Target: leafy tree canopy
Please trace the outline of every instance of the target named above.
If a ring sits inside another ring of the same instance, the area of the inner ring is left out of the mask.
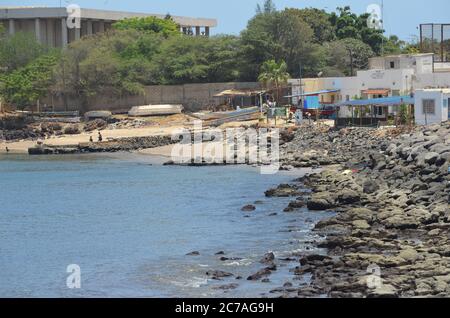
[[[143,18],[130,18],[119,21],[113,24],[113,27],[118,30],[131,30],[129,29],[145,32],[162,34],[166,37],[178,35],[180,34],[179,30],[179,26],[174,22],[172,18],[168,15],[165,19],[161,19],[156,17],[151,16]]]

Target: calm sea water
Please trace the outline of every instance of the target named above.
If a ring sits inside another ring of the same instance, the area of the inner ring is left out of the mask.
[[[110,156],[56,156],[50,157],[0,156],[0,297],[216,297],[257,297],[293,278],[289,271],[296,264],[285,264],[271,278],[271,283],[246,282],[245,278],[263,266],[257,262],[265,252],[274,251],[279,257],[288,256],[295,250],[304,250],[316,237],[309,231],[315,222],[326,215],[304,211],[292,214],[282,212],[289,199],[265,199],[264,190],[299,176],[301,172],[269,176],[259,174],[259,169],[248,167],[212,167],[198,168],[161,166],[159,161],[145,156],[129,154]],[[67,267],[71,263],[81,267],[81,289],[75,290],[66,288]],[[224,270],[243,276],[244,280],[229,279],[211,282],[205,274],[207,270]],[[240,207],[262,200],[255,212],[246,218]],[[214,254],[224,250],[229,257],[239,257],[243,260],[223,262]],[[240,284],[236,290],[225,292],[216,287],[232,283]],[[185,256],[192,251],[200,251],[200,256]],[[278,216],[268,216],[276,211]]]

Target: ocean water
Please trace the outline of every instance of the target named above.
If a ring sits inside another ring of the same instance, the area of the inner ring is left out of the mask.
[[[0,156],[0,297],[249,297],[270,296],[268,292],[293,278],[289,270],[297,264],[280,263],[279,270],[270,277],[270,283],[250,282],[244,279],[264,266],[258,262],[265,252],[274,251],[277,257],[289,256],[294,251],[305,251],[317,237],[310,230],[319,219],[326,217],[327,213],[312,213],[304,210],[293,213],[282,213],[290,199],[266,199],[263,191],[303,175],[304,171],[261,176],[258,169],[246,166],[232,167],[166,167],[161,165],[161,159],[135,154],[116,155],[97,155],[34,157],[10,155]],[[77,264],[81,270],[81,289],[69,289],[66,284],[69,264]],[[223,270],[236,275],[219,281],[212,281],[205,273],[211,270]],[[242,206],[260,201],[255,212],[247,214],[241,211]],[[225,251],[227,257],[241,258],[236,261],[220,262],[217,251]],[[233,283],[238,284],[237,289],[225,291],[217,287]],[[200,256],[185,256],[191,251],[200,251]]]

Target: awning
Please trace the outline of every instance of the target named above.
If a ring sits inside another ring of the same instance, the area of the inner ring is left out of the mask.
[[[292,95],[284,96],[286,98],[298,97],[311,96],[327,94],[332,93],[340,92],[339,88],[334,90],[324,90],[313,92],[309,92],[301,94]]]
[[[243,96],[250,96],[262,94],[266,92],[267,91],[255,90],[246,90],[228,89],[230,90],[225,90],[221,92],[218,94],[214,95],[214,97],[224,97]]]
[[[383,95],[387,96],[389,94],[390,90],[388,89],[369,89],[362,92],[363,94],[372,95]]]
[[[345,101],[332,105],[336,107],[341,106],[369,106],[373,105],[378,106],[392,106],[404,104],[415,104],[415,100],[414,97],[408,96],[395,96],[391,97],[379,98],[373,99],[359,100]]]

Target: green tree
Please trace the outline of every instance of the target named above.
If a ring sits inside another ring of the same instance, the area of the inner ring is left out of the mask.
[[[321,44],[325,42],[333,41],[336,37],[335,32],[336,32],[335,28],[332,23],[332,16],[324,10],[319,9],[315,8],[310,8],[300,9],[292,8],[286,10],[290,13],[299,16],[313,31],[313,42]]]
[[[374,52],[372,51],[371,47],[360,40],[351,38],[347,38],[329,43],[325,46],[327,47],[328,65],[333,70],[340,70],[344,75],[353,76],[355,75],[355,71],[365,69],[368,67],[368,59],[374,56]],[[352,75],[351,73],[352,68],[354,73]]]
[[[7,72],[12,72],[28,64],[40,56],[46,53],[47,51],[43,46],[36,41],[34,34],[21,32],[18,32],[11,36],[7,35],[0,36],[0,68]]]
[[[267,87],[271,89],[275,88],[276,94],[276,99],[278,103],[280,99],[279,91],[282,85],[287,83],[287,82],[290,77],[289,73],[287,71],[287,66],[286,62],[282,61],[278,63],[274,60],[269,60],[264,63],[261,67],[260,73],[257,79]]]
[[[242,72],[243,76],[242,80],[256,80],[254,69],[259,69],[264,62],[272,59],[286,61],[288,67],[288,71],[295,76],[299,75],[300,64],[303,64],[305,75],[314,76],[317,72],[317,68],[320,63],[316,58],[322,55],[317,54],[318,46],[312,42],[313,36],[313,30],[296,14],[288,10],[279,12],[267,13],[257,15],[249,21],[247,28],[241,34],[241,54],[244,61]]]
[[[239,75],[238,68],[240,64],[238,54],[238,47],[239,41],[236,37],[230,36],[219,36],[211,38],[199,37],[185,37],[168,39],[161,44],[160,52],[152,62],[158,70],[159,79],[159,83],[170,84],[195,83],[232,81],[237,79]]]
[[[259,14],[268,14],[276,12],[276,7],[273,1],[271,0],[265,0],[265,1],[262,8],[260,4],[257,4],[256,13]]]
[[[143,94],[143,85],[154,83],[156,77],[149,60],[154,56],[159,39],[157,35],[143,33],[133,30],[126,30],[102,34],[91,37],[84,38],[71,44],[69,49],[65,51],[55,72],[56,82],[53,88],[53,92],[61,94],[66,103],[68,98],[76,98],[80,103],[83,111],[87,108],[90,98],[101,94],[118,97],[129,94]],[[149,38],[155,40],[153,44]]]
[[[180,34],[179,27],[173,20],[170,16],[166,16],[166,18],[162,19],[155,17],[149,16],[151,17],[137,18],[130,18],[118,21],[112,25],[117,30],[131,30],[129,29],[145,32],[162,34],[166,37],[178,35]]]
[[[58,56],[55,52],[51,54],[42,56],[27,65],[1,77],[0,93],[6,102],[22,110],[29,106],[37,105],[36,104],[38,100],[48,95],[50,86],[52,85],[53,79],[53,70],[58,60]]]
[[[350,7],[348,6],[341,8],[337,8],[338,14],[333,13],[330,19],[336,30],[336,37],[339,39],[351,38],[360,40],[369,45],[375,54],[379,55],[383,53],[384,43],[391,44],[390,51],[394,50],[393,49],[392,45],[399,44],[394,42],[389,43],[390,40],[384,36],[384,30],[377,29],[369,26],[368,22],[370,15],[367,13],[359,15],[352,12]]]

